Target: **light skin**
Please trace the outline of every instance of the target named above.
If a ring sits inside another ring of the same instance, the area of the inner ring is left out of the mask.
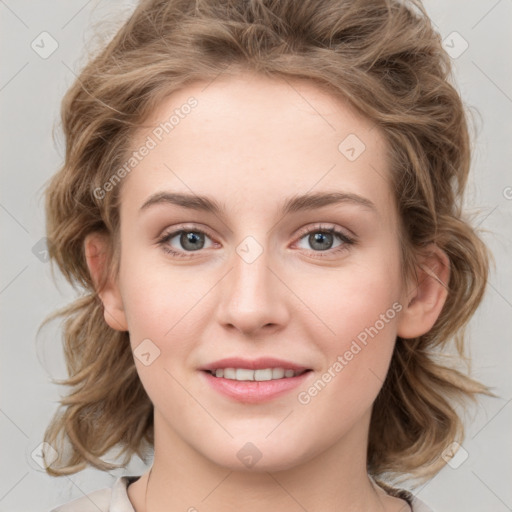
[[[140,147],[155,128],[193,95],[199,103],[131,172],[121,184],[120,231],[121,249],[119,274],[98,291],[105,308],[105,320],[113,329],[129,331],[132,350],[148,338],[161,352],[148,367],[134,357],[140,379],[154,405],[155,455],[145,509],[148,472],[128,488],[128,496],[137,512],[198,509],[212,512],[279,510],[285,512],[383,511],[406,512],[410,507],[402,500],[391,497],[373,486],[366,472],[366,454],[371,408],[385,378],[397,335],[408,339],[425,333],[433,326],[445,301],[449,270],[448,257],[435,246],[418,261],[418,280],[401,281],[399,219],[392,191],[385,139],[379,130],[345,103],[307,81],[272,79],[246,73],[188,86],[166,98],[132,140],[133,149]],[[312,368],[301,387],[269,401],[256,404],[239,403],[206,386],[198,367],[231,355],[251,359],[270,355]],[[307,405],[296,398],[323,375],[364,329],[374,325],[384,313],[388,322]],[[283,214],[279,207],[292,196],[334,191],[364,198],[366,204],[353,200]],[[197,211],[162,201],[140,209],[149,198],[160,191],[209,196],[223,207],[219,213]],[[106,238],[92,233],[85,241],[87,261],[95,283],[108,263],[104,257]],[[352,162],[337,147],[350,134],[355,134],[367,148]],[[178,229],[199,234],[202,248],[195,250],[176,235],[159,245],[157,239]],[[262,457],[253,467],[246,467],[236,455],[248,441],[256,446]],[[246,247],[246,237],[253,237],[263,252],[249,264],[237,249]],[[357,240],[352,244],[334,234],[316,244],[311,234],[325,233],[318,224]],[[385,314],[395,303],[402,306],[397,315]],[[186,255],[182,258],[164,252],[165,246]]]

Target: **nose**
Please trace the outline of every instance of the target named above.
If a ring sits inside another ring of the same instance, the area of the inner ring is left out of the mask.
[[[226,329],[236,330],[245,335],[256,336],[261,333],[280,330],[287,323],[289,316],[289,311],[286,300],[290,293],[279,276],[279,271],[272,262],[268,250],[259,247],[254,243],[241,244],[233,254],[230,263],[231,270],[223,280],[220,290],[220,302],[217,309],[218,320]]]

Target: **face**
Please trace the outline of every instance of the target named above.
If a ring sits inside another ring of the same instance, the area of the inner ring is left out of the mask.
[[[132,150],[145,154],[121,184],[121,255],[117,289],[120,306],[116,318],[129,332],[138,374],[155,408],[156,437],[186,444],[214,464],[241,469],[245,454],[261,457],[256,467],[262,470],[284,469],[303,463],[359,432],[366,436],[371,408],[385,377],[399,327],[405,292],[401,279],[397,213],[392,192],[385,141],[378,129],[343,102],[309,83],[243,75],[192,85],[169,96],[132,140]],[[238,378],[270,378],[263,382],[234,380],[230,369],[213,377],[204,368],[250,368],[255,361],[260,372],[238,372]],[[280,379],[281,369],[308,369],[300,375]],[[245,361],[219,362],[228,357]],[[315,195],[316,200],[298,197]]]

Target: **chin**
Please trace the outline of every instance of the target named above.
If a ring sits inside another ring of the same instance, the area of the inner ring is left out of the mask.
[[[236,472],[256,473],[285,471],[295,467],[313,457],[312,453],[309,455],[302,450],[299,452],[295,446],[276,446],[272,443],[241,441],[228,446],[220,452],[205,454],[214,464]]]

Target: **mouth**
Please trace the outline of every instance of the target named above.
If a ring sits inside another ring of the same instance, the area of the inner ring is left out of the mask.
[[[259,382],[286,379],[297,377],[313,370],[309,369],[294,370],[294,369],[280,367],[256,369],[238,368],[227,367],[209,370],[202,370],[214,377],[237,381],[254,381]]]
[[[212,390],[230,400],[247,404],[265,403],[291,392],[299,386],[305,386],[310,379],[308,375],[313,374],[313,369],[285,360],[268,357],[263,357],[256,360],[250,360],[238,358],[226,358],[212,363],[200,369],[200,373],[203,377],[204,381]]]
[[[237,357],[228,357],[207,364],[199,369],[204,381],[211,389],[229,399],[240,402],[253,404],[267,402],[292,391],[299,386],[305,385],[310,380],[309,375],[314,373],[312,369],[294,362],[269,356],[265,356],[257,359],[248,359]]]

